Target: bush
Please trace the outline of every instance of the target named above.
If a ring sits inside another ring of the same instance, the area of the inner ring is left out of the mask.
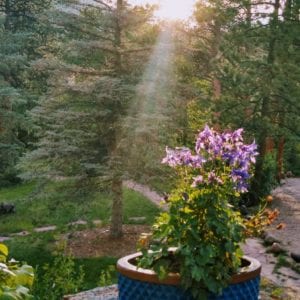
[[[264,159],[263,168],[263,175],[261,185],[261,192],[262,196],[268,195],[271,193],[272,189],[278,185],[278,181],[276,180],[277,168],[276,158],[274,154],[272,153],[267,153]]]
[[[42,270],[43,276],[37,276],[37,279],[34,285],[34,290],[35,299],[41,299],[54,300],[61,299],[64,295],[78,292],[82,288],[84,277],[84,273],[82,267],[76,268],[74,260],[72,256],[64,254],[64,246],[59,249],[57,254],[54,259],[53,263],[49,264],[48,263],[42,266]]]
[[[7,260],[8,254],[8,248],[4,244],[0,244],[0,299],[20,300],[25,299],[33,299],[32,295],[30,295],[29,290],[33,283],[34,277],[33,267],[25,264],[22,265],[18,262],[14,260]]]

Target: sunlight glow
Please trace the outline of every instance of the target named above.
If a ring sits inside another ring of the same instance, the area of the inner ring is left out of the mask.
[[[155,4],[159,5],[159,8],[155,15],[159,18],[164,19],[179,19],[183,20],[187,19],[191,16],[193,12],[193,8],[196,1],[194,0],[129,0],[129,3],[138,5],[141,4],[143,5],[148,3],[149,4]]]

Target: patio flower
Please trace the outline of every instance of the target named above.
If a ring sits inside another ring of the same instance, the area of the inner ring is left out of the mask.
[[[245,239],[245,229],[239,211],[235,208],[241,194],[248,191],[249,180],[252,175],[252,168],[258,154],[255,142],[248,144],[244,143],[243,136],[243,128],[230,132],[220,133],[207,126],[197,136],[194,150],[185,147],[172,149],[166,147],[166,156],[161,162],[172,167],[179,177],[177,187],[168,198],[169,212],[165,212],[160,215],[153,227],[152,239],[148,247],[141,249],[144,255],[140,260],[139,265],[145,268],[152,268],[163,279],[168,273],[173,272],[180,274],[182,286],[191,292],[195,299],[201,299],[210,294],[219,294],[227,285],[230,278],[240,267],[242,254],[240,243]],[[170,255],[169,247],[176,247],[174,252]]]

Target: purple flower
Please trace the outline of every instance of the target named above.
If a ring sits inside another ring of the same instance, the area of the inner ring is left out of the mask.
[[[244,193],[248,191],[248,184],[245,182],[238,182],[236,186],[235,185],[235,190],[240,193]]]
[[[171,149],[167,147],[166,146],[166,151],[167,155],[162,161],[163,164],[167,164],[172,167],[181,166],[188,166],[192,167],[197,168],[201,167],[202,165],[206,160],[202,157],[199,155],[193,155],[191,154],[191,150],[187,148],[181,148]]]
[[[167,155],[162,162],[172,167],[181,166],[187,166],[197,171],[193,178],[192,187],[197,187],[203,183],[213,186],[216,184],[227,186],[227,183],[231,182],[231,187],[236,190],[242,193],[247,191],[251,165],[255,163],[258,153],[255,141],[249,145],[243,143],[242,128],[238,129],[233,132],[219,133],[215,131],[206,125],[203,131],[198,134],[195,147],[195,154],[188,148],[178,148],[174,149],[166,148]],[[198,173],[200,169],[202,176]]]
[[[240,180],[247,180],[250,176],[246,170],[232,170],[231,175],[231,179],[232,177],[233,182],[236,182]]]
[[[203,131],[199,133],[198,138],[197,138],[195,147],[196,153],[200,154],[199,153],[202,149],[206,149],[206,148],[209,143],[209,141],[213,139],[213,135],[214,135],[213,131],[206,125]]]
[[[198,176],[193,178],[194,180],[192,186],[192,187],[196,187],[200,184],[203,183],[204,179],[202,175],[200,175]]]
[[[242,132],[243,134],[243,129],[241,128],[233,132],[231,138],[233,142],[236,142],[243,141]]]
[[[214,183],[223,184],[223,182],[221,178],[216,175],[214,171],[210,171],[212,172],[209,172],[208,177],[208,183]]]

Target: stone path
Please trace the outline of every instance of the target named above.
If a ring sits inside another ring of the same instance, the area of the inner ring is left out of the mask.
[[[150,186],[143,185],[130,180],[123,182],[123,185],[128,188],[140,193],[147,198],[153,203],[158,206],[164,210],[167,210],[168,208],[166,204],[164,204],[162,196],[155,191],[152,190],[148,187]]]
[[[79,293],[75,295],[70,295],[64,296],[63,300],[118,300],[118,290],[117,285],[112,285],[112,286],[97,288],[84,292]]]
[[[0,236],[0,243],[11,239],[16,236],[26,236],[31,234],[31,232],[27,231],[20,231],[22,232],[13,233],[8,236]],[[53,231],[57,229],[57,226],[53,225],[49,225],[51,226],[38,227],[33,229],[33,232],[41,233],[46,232]],[[79,220],[66,224],[71,227],[78,226],[78,225],[87,226],[88,222],[84,220],[79,219]],[[92,223],[96,226],[101,226],[102,224],[102,220],[93,220]]]
[[[286,224],[286,228],[280,232],[273,227],[268,230],[275,237],[279,239],[282,243],[290,252],[294,252],[300,255],[300,178],[290,178],[285,180],[284,184],[274,190],[272,194],[273,194],[274,201],[272,203],[272,208],[278,208],[280,212],[278,219],[278,223],[282,222]]]
[[[296,299],[300,299],[300,274],[287,267],[283,266],[276,271],[277,258],[272,253],[268,253],[266,247],[263,246],[263,241],[260,239],[256,239],[252,238],[247,240],[243,248],[245,255],[248,255],[257,259],[261,262],[262,266],[262,274],[261,272],[262,277],[265,277],[273,283],[283,288],[292,288],[295,292],[299,293],[299,297]],[[291,259],[287,258],[292,265],[293,263]]]

